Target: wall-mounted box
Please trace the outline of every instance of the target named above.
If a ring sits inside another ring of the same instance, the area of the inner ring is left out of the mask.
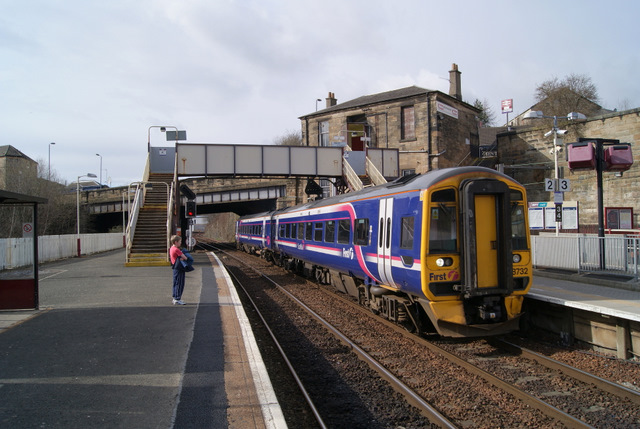
[[[630,145],[615,145],[613,146],[608,146],[604,148],[604,159],[606,166],[606,170],[611,171],[626,171],[633,165],[633,158]]]
[[[595,150],[593,144],[590,142],[581,142],[579,143],[573,143],[568,145],[567,150],[567,159],[570,170],[579,169],[595,169],[596,163]]]

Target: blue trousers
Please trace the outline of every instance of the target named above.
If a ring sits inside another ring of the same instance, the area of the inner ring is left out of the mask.
[[[173,299],[180,300],[184,289],[185,283],[185,272],[174,269],[173,272]]]

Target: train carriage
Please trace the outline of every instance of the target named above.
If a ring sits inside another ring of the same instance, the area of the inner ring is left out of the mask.
[[[262,237],[239,235],[239,242],[249,247],[259,244],[263,255],[290,269],[303,273],[353,296],[379,314],[419,332],[433,332],[447,336],[474,336],[500,333],[516,329],[523,298],[531,284],[531,262],[526,214],[526,196],[524,188],[506,175],[481,167],[462,167],[439,170],[351,193],[274,212],[240,219],[238,228],[263,222]]]

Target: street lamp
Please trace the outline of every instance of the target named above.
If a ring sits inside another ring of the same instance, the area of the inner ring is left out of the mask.
[[[553,134],[553,147],[552,151],[554,155],[555,184],[557,185],[559,177],[558,152],[562,149],[558,142],[558,135],[563,135],[567,133],[567,130],[558,130],[558,119],[576,120],[581,119],[586,119],[586,115],[576,112],[572,112],[565,116],[545,116],[542,111],[535,111],[531,110],[524,115],[522,119],[538,119],[549,118],[553,119],[553,128],[543,136],[548,137]],[[559,235],[559,223],[556,217],[555,228],[556,237]]]
[[[317,112],[318,108],[318,102],[321,102],[322,100],[318,98],[317,100],[316,98],[316,109],[315,109]]]
[[[174,126],[162,126],[156,125],[158,126],[150,126],[148,129],[148,152],[150,152],[150,132],[152,128],[159,128],[161,132],[165,132],[167,128],[171,128],[175,130],[176,134],[176,137],[178,137],[178,128]]]
[[[50,182],[51,170],[51,146],[56,144],[54,143],[56,142],[50,142],[48,148],[49,157],[48,160],[48,179]]]
[[[100,157],[100,183],[99,181],[101,188],[102,186],[102,155],[98,154],[95,155]]]
[[[86,175],[82,175],[77,177],[76,185],[77,189],[77,235],[79,240],[80,230],[80,196],[79,198],[80,187],[79,183],[80,179],[84,177],[94,178],[98,177],[95,174],[91,173],[87,173]]]

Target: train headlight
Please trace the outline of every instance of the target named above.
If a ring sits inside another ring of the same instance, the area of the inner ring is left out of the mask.
[[[513,263],[519,263],[521,260],[521,256],[518,254],[513,254]]]
[[[453,262],[452,258],[438,258],[436,261],[436,265],[439,267],[443,267],[450,266],[454,263]]]

